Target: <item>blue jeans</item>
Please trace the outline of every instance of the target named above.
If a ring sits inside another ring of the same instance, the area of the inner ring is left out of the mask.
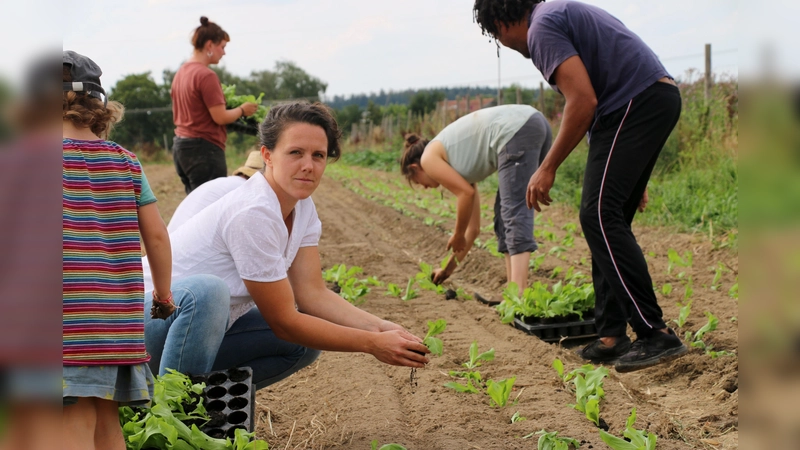
[[[253,368],[253,383],[260,389],[285,378],[313,362],[321,352],[282,340],[276,337],[257,308],[253,308],[234,323],[230,330],[226,331],[230,308],[230,297],[228,288],[224,281],[217,277],[209,275],[195,275],[173,282],[171,287],[175,304],[180,307],[166,320],[149,318],[149,309],[152,303],[152,292],[147,293],[145,299],[145,341],[147,350],[151,357],[150,366],[154,373],[165,374],[168,367],[183,373],[198,374],[240,366],[247,366]]]
[[[251,367],[253,371],[253,382],[258,390],[283,379],[309,365],[317,359],[321,351],[285,341],[276,337],[257,307],[253,308],[235,322],[225,335],[213,366],[213,370],[223,370],[231,367],[246,366]]]

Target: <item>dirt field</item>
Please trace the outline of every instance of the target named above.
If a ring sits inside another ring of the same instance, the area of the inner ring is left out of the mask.
[[[551,367],[552,360],[560,357],[569,371],[583,364],[572,349],[546,343],[502,323],[494,310],[475,301],[448,300],[425,290],[408,302],[384,294],[385,288],[373,288],[362,308],[424,336],[427,320],[446,319],[443,356],[434,358],[427,368],[417,371],[418,385],[413,388],[409,381],[410,369],[384,365],[368,354],[325,353],[310,367],[257,394],[257,435],[275,449],[370,449],[370,441],[401,444],[410,449],[511,449],[536,448],[536,436],[525,440],[521,437],[544,428],[585,442],[579,448],[607,449],[594,425],[581,413],[567,406],[576,400]],[[632,407],[637,407],[637,427],[658,434],[658,449],[738,449],[738,356],[713,358],[693,348],[687,356],[664,366],[627,374],[611,371],[604,385],[606,395],[599,408],[614,435],[620,435]],[[418,270],[419,260],[435,264],[442,258],[449,234],[353,193],[328,174],[313,197],[324,227],[320,247],[324,269],[340,263],[362,266],[365,274],[403,286]],[[678,332],[695,331],[706,323],[705,310],[719,317],[719,328],[704,339],[718,350],[738,351],[738,302],[727,295],[738,274],[738,256],[727,250],[714,250],[706,236],[677,234],[666,230],[636,228],[636,235],[647,257],[656,287],[671,282],[676,288],[669,298],[658,294],[666,320],[677,318],[683,289],[675,274],[667,275],[667,249],[694,252],[694,263],[686,272],[694,280],[693,308],[688,321]],[[512,396],[518,403],[502,408],[491,408],[487,395],[458,393],[442,386],[451,379],[448,370],[459,370],[474,339],[483,351],[493,347],[497,358],[479,368],[484,379],[517,377]],[[451,279],[452,286],[498,294],[505,282],[504,262],[481,249],[473,250]],[[185,194],[171,165],[144,166],[166,221]],[[591,269],[579,261],[590,256],[584,241],[577,237],[564,262],[549,256],[530,280],[548,280],[555,265],[574,265],[588,275]],[[564,223],[578,223],[577,213],[553,206],[544,212],[545,228],[559,234]],[[731,270],[723,274],[719,291],[709,289],[719,262]],[[359,169],[361,176],[389,180],[397,175]],[[509,423],[516,410],[527,420]]]

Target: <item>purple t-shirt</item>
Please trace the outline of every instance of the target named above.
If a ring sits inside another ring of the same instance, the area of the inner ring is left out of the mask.
[[[532,62],[542,73],[550,85],[559,93],[553,75],[557,67],[571,56],[578,55],[586,68],[597,99],[596,117],[609,113],[621,107],[659,79],[669,75],[655,54],[639,37],[613,16],[600,8],[575,1],[560,0],[550,3],[540,3],[535,6],[531,16],[527,37]]]

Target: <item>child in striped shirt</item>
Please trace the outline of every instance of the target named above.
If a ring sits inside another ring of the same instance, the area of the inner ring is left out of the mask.
[[[141,166],[134,154],[106,139],[113,125],[122,118],[122,104],[107,100],[100,82],[101,69],[90,59],[71,51],[63,51],[63,400],[65,449],[122,450],[126,448],[118,416],[118,406],[147,404],[152,396],[153,376],[147,364],[149,359],[144,342],[144,299],[140,239],[144,243],[155,287],[153,315],[165,318],[174,310],[171,299],[171,248],[168,234]]]

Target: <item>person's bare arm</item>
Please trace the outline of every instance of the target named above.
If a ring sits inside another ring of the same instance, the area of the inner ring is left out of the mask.
[[[540,204],[549,205],[552,201],[549,192],[554,183],[556,171],[567,157],[583,138],[593,121],[597,103],[596,95],[585,67],[580,57],[576,55],[569,58],[558,66],[554,74],[556,84],[564,96],[566,101],[560,130],[548,154],[529,182],[526,195],[527,206],[541,212]]]
[[[428,353],[427,349],[420,340],[404,330],[392,329],[388,331],[370,331],[336,323],[334,319],[344,323],[355,323],[371,327],[379,324],[361,315],[355,319],[343,317],[354,312],[355,307],[332,293],[328,294],[319,289],[321,283],[323,291],[329,291],[323,285],[317,256],[316,270],[307,264],[313,259],[314,252],[308,252],[311,246],[300,250],[292,265],[290,278],[274,282],[259,282],[244,280],[244,284],[265,319],[277,337],[284,340],[320,350],[370,353],[383,363],[413,367],[423,367],[428,358],[417,352]],[[313,284],[317,287],[300,289],[297,304],[299,311],[295,307],[295,294],[293,286],[318,278]]]
[[[210,115],[211,113],[212,120],[219,125],[227,125],[233,123],[241,117],[248,117],[252,115],[256,112],[258,106],[256,103],[248,102],[238,107],[228,110],[225,104],[216,105],[208,108]]]
[[[450,257],[445,268],[443,269],[438,268],[434,270],[434,276],[433,280],[435,284],[440,284],[452,275],[458,265],[464,260],[474,244],[474,242],[480,233],[480,197],[476,188],[475,192],[471,217],[465,234],[466,242],[466,246],[464,250],[460,252],[454,252]]]
[[[155,203],[151,203],[138,209],[138,220],[140,232],[150,267],[155,293],[160,299],[166,299],[170,292],[172,260],[170,239],[166,227]]]
[[[438,141],[433,141],[423,154],[420,163],[425,173],[455,195],[457,199],[456,204],[456,222],[453,235],[448,242],[447,249],[452,249],[456,253],[465,253],[467,241],[465,234],[469,224],[476,195],[475,186],[467,182],[444,158],[445,153],[443,145]]]

